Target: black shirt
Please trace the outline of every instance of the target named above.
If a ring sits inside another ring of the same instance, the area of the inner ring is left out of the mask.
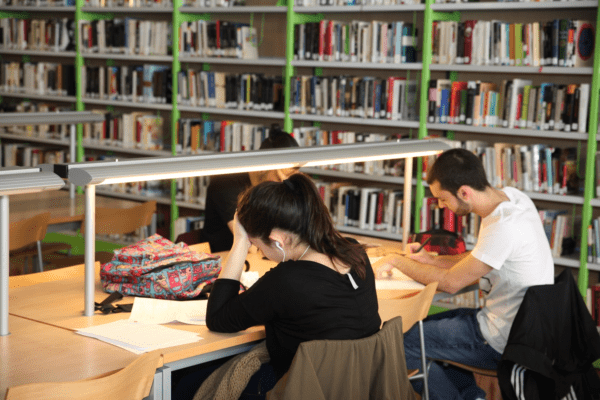
[[[249,175],[246,172],[241,174],[236,174],[217,176],[211,177],[207,192],[205,208],[205,219],[202,234],[203,239],[209,242],[211,248],[211,252],[217,252],[230,250],[233,243],[233,235],[226,223],[233,220],[237,204],[238,196],[247,188],[251,186]]]
[[[273,367],[278,379],[288,370],[299,344],[305,341],[320,339],[356,339],[370,336],[379,330],[381,322],[378,312],[378,305],[373,271],[370,265],[366,265],[366,279],[362,281],[354,271],[350,273],[358,288],[354,289],[351,279],[321,264],[310,261],[287,261],[277,265],[256,282],[249,290],[238,294],[240,282],[222,278],[216,281],[209,298],[207,314],[207,324],[210,330],[222,332],[236,332],[258,325],[265,325],[267,346]]]

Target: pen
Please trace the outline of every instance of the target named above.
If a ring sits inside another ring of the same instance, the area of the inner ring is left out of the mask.
[[[417,253],[421,251],[427,243],[431,240],[431,236],[429,236],[421,245],[416,251],[413,252],[416,253]]]

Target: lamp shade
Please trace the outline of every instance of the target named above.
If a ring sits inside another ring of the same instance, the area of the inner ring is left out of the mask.
[[[0,196],[38,192],[45,190],[56,190],[63,187],[65,183],[59,176],[52,172],[43,171],[38,167],[9,167],[0,169]]]
[[[53,168],[54,172],[77,186],[96,185],[201,176],[286,168],[322,165],[423,156],[439,153],[451,147],[442,140],[397,140],[391,141],[317,146],[206,154],[187,156],[142,158],[119,161],[104,161],[88,163],[56,164]]]

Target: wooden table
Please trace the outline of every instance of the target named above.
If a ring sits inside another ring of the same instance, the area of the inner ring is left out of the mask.
[[[51,213],[48,232],[54,232],[64,230],[77,230],[83,221],[85,212],[85,196],[82,194],[76,194],[74,199],[70,198],[68,191],[62,190],[56,191],[47,191],[39,193],[16,195],[10,196],[9,201],[9,217],[11,222],[20,220],[32,217],[40,213],[48,211]],[[96,207],[119,208],[129,208],[140,204],[139,202],[103,196],[96,196]]]
[[[97,340],[93,340],[70,331],[12,315],[9,316],[10,335],[0,337],[0,398],[4,400],[8,387],[37,382],[52,381],[67,381],[83,379],[111,372],[122,368],[137,358],[136,354]]]
[[[7,387],[31,382],[72,380],[86,378],[113,371],[123,367],[136,358],[135,354],[95,339],[75,334],[76,329],[97,325],[128,318],[129,313],[102,314],[98,313],[89,317],[83,316],[84,304],[83,296],[84,266],[80,265],[72,267],[36,274],[11,277],[9,294],[11,335],[0,338],[0,351],[2,368],[0,396],[5,392]],[[228,334],[212,332],[204,326],[169,323],[168,327],[196,332],[204,339],[199,342],[162,349],[163,366],[156,372],[153,394],[153,399],[170,398],[171,386],[171,373],[176,370],[247,351],[265,337],[264,326],[253,327],[241,332]],[[382,299],[380,303],[380,314],[383,321],[398,315],[394,299]],[[261,274],[276,264],[262,258],[259,254],[250,254],[249,258],[253,270],[258,270]],[[99,302],[107,297],[99,282],[99,263],[95,265],[95,301]],[[69,368],[77,369],[79,373],[60,373],[63,363],[69,364]],[[134,298],[125,296],[119,303],[132,303]],[[33,357],[39,358],[32,362]]]

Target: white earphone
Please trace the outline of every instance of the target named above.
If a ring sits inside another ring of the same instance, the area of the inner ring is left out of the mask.
[[[282,263],[283,262],[285,261],[285,252],[280,243],[276,241],[275,244],[276,247],[282,251],[283,255]]]

